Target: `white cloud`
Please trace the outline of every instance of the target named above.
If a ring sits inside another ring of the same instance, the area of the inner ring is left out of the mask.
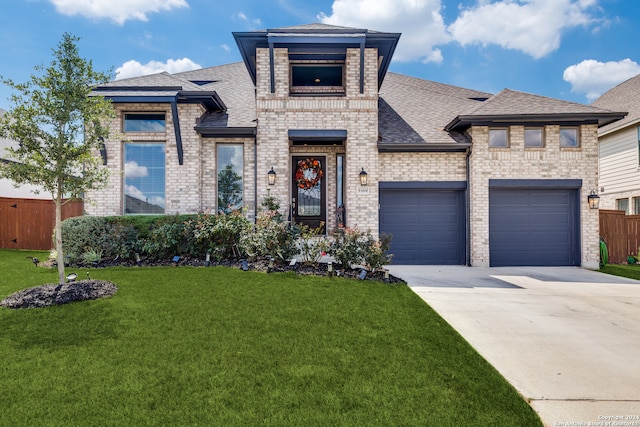
[[[188,58],[184,58],[175,60],[171,59],[164,63],[157,61],[151,61],[145,64],[141,64],[140,62],[133,60],[128,61],[116,69],[116,79],[120,79],[157,73],[165,71],[169,73],[176,73],[198,69],[202,67]]]
[[[148,176],[148,170],[146,166],[141,166],[135,161],[127,161],[125,164],[125,177],[130,178],[139,178]]]
[[[581,62],[566,68],[563,74],[563,79],[571,84],[573,93],[584,93],[589,101],[593,101],[609,89],[630,78],[640,74],[640,65],[628,58],[623,60],[617,61],[602,62],[590,59]]]
[[[321,13],[317,16],[321,22],[332,25],[346,26],[374,30],[392,32],[403,32],[393,58],[402,61],[421,60],[425,62],[434,62],[438,63],[442,61],[441,51],[433,46],[449,43],[450,38],[446,32],[444,21],[441,12],[442,7],[441,0],[334,0],[331,15]]]
[[[133,185],[126,185],[125,188],[125,194],[131,196],[140,200],[144,200],[147,198],[146,197],[143,192]]]
[[[109,19],[121,25],[131,19],[135,20],[148,21],[147,14],[155,12],[166,11],[176,8],[188,7],[186,0],[129,0],[125,1],[121,0],[49,0],[55,7],[57,11],[62,14],[71,16],[78,15],[93,19]]]
[[[597,0],[507,0],[491,2],[484,0],[479,0],[476,7],[462,11],[456,21],[449,25],[448,30],[454,40],[463,45],[478,44],[485,46],[491,44],[495,44],[507,49],[519,50],[537,59],[543,57],[557,49],[560,44],[562,34],[565,29],[596,22],[594,18],[589,14],[589,9],[597,5]]]

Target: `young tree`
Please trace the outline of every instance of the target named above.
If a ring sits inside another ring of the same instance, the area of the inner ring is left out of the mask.
[[[55,245],[57,252],[59,284],[65,283],[64,262],[61,229],[61,209],[65,195],[78,196],[89,189],[98,187],[106,182],[107,170],[99,167],[100,162],[96,155],[102,139],[108,136],[108,128],[102,125],[115,114],[110,102],[101,97],[89,96],[95,86],[109,81],[112,74],[94,71],[92,61],[80,58],[76,43],[80,39],[66,32],[54,52],[50,67],[36,66],[35,70],[41,75],[31,75],[27,83],[16,83],[9,79],[1,79],[3,83],[13,88],[15,92],[10,98],[15,107],[0,118],[0,136],[17,141],[19,147],[7,149],[12,162],[0,164],[0,175],[13,181],[15,185],[27,183],[36,185],[51,193],[55,204]]]

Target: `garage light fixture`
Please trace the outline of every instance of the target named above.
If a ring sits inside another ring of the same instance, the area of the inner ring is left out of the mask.
[[[368,175],[366,171],[365,171],[363,167],[361,171],[359,174],[360,183],[362,186],[366,186],[367,184],[368,179]]]
[[[273,168],[273,166],[270,171],[267,173],[268,179],[268,185],[274,185],[276,180],[276,175],[277,175]]]
[[[599,209],[599,203],[600,197],[596,194],[594,190],[592,190],[590,194],[588,196],[588,202],[590,209]]]

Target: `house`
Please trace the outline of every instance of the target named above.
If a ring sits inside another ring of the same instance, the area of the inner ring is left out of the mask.
[[[13,182],[6,178],[0,178],[0,198],[21,198],[40,199],[51,200],[52,196],[51,193],[45,191],[39,187],[28,184],[18,186],[14,186]],[[13,148],[17,147],[17,142],[4,138],[0,137],[0,162],[6,162],[11,161],[9,154],[6,150],[9,148]],[[0,116],[4,115],[5,111],[0,108]]]
[[[623,210],[630,214],[640,214],[640,74],[609,90],[591,104],[595,107],[623,111],[627,111],[628,115],[623,119],[609,124],[600,128],[598,133],[599,141],[599,191],[601,208]]]
[[[597,188],[597,130],[624,115],[604,109],[508,90],[495,95],[387,72],[400,34],[316,24],[293,27],[233,33],[244,62],[173,74],[164,73],[110,82],[94,92],[112,100],[117,116],[110,125],[116,136],[104,143],[103,160],[111,172],[108,190],[90,192],[86,210],[97,215],[225,211],[242,207],[248,218],[254,218],[265,195],[277,196],[284,213],[294,221],[331,230],[340,224],[394,235],[391,247],[395,264],[467,264],[475,266],[524,265],[570,265],[598,268],[598,212],[588,209],[587,196]]]

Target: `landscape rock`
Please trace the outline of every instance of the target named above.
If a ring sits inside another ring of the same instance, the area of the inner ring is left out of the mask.
[[[114,295],[117,291],[117,287],[111,282],[100,280],[92,280],[90,279],[67,283],[62,285],[48,284],[30,288],[19,291],[9,296],[0,302],[0,306],[14,309],[23,308],[36,308],[54,305],[66,304],[71,302],[104,298]]]

